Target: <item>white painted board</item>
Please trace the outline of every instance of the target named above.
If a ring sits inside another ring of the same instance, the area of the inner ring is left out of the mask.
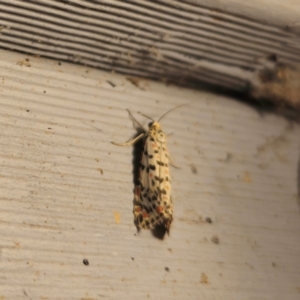
[[[300,127],[282,117],[260,112],[236,100],[202,91],[195,91],[143,80],[136,86],[124,77],[81,66],[35,58],[0,50],[0,77],[1,128],[0,209],[0,299],[237,299],[300,299],[300,268],[299,253],[300,247],[299,189],[299,155]],[[167,115],[161,122],[166,133],[173,133],[168,140],[169,150],[179,169],[172,168],[174,219],[170,235],[163,240],[155,239],[148,230],[138,233],[133,223],[132,204],[132,148],[112,146],[111,141],[122,142],[128,140],[135,132],[125,109],[130,109],[144,125],[149,121],[136,113],[140,111],[155,118],[180,103],[190,103]],[[85,258],[89,261],[88,267],[82,263]],[[212,223],[204,221],[208,216]]]

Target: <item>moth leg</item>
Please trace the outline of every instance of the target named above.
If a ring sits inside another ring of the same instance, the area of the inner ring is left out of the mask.
[[[168,160],[169,158],[170,165],[171,165],[176,168],[179,169],[181,168],[175,164],[174,163],[171,158],[169,154]]]
[[[140,134],[140,135],[133,139],[125,143],[120,143],[110,142],[113,144],[119,146],[127,146],[132,145],[142,138],[143,138],[145,134],[143,133]]]
[[[143,125],[136,120],[128,109],[127,110],[129,114],[129,116],[133,123],[134,128],[137,129],[143,129],[143,131],[147,131],[143,128]],[[138,127],[136,126],[137,124],[138,126]]]
[[[167,221],[165,225],[168,236],[169,235],[171,223],[172,223],[172,218],[173,220],[172,215],[168,221]]]
[[[170,164],[171,165],[176,168],[179,169],[181,168],[175,164],[174,163],[171,158],[170,155],[168,157]],[[169,136],[173,134],[173,132],[170,133],[165,135],[168,136]]]

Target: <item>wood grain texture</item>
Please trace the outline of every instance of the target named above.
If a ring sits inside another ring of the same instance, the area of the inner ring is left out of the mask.
[[[95,67],[101,69],[141,77],[171,81],[183,85],[194,83],[211,84],[236,91],[245,91],[252,83],[253,74],[263,67],[261,59],[273,53],[278,57],[278,62],[294,66],[300,65],[300,43],[299,32],[293,32],[292,27],[288,30],[283,25],[288,19],[292,22],[297,21],[295,16],[299,13],[299,7],[291,1],[286,1],[282,4],[277,1],[265,1],[259,5],[257,0],[250,3],[243,1],[207,1],[171,1],[167,0],[149,1],[114,1],[110,0],[92,1],[80,0],[64,1],[34,0],[29,1],[13,0],[0,0],[1,9],[0,14],[0,48],[14,50]]]
[[[300,226],[297,179],[299,168],[300,127],[272,114],[261,114],[252,108],[228,98],[204,92],[188,90],[144,80],[140,80],[134,85],[124,77],[81,66],[0,51],[1,84],[0,89],[1,112],[0,225],[0,299],[204,299],[299,299],[300,287],[299,236]],[[166,133],[173,133],[168,142],[170,153],[180,169],[172,169],[174,217],[170,236],[162,240],[155,239],[148,230],[137,233],[133,223],[132,204],[133,196],[132,149],[114,146],[109,141],[124,142],[135,133],[125,109],[130,109],[144,125],[149,121],[135,113],[140,111],[157,118],[168,109],[185,102],[191,103],[170,113],[161,123]],[[90,265],[82,263],[86,258]]]
[[[257,22],[264,24],[272,25],[276,27],[285,28],[289,27],[289,30],[300,33],[300,5],[298,0],[292,0],[282,1],[278,0],[268,1],[263,1],[255,0],[251,1],[227,0],[186,0],[186,2],[196,5],[207,7],[217,11],[218,12],[223,12],[241,17],[242,16],[247,19],[257,20]]]

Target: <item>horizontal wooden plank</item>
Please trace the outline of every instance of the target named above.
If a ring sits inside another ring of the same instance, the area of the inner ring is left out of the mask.
[[[278,1],[266,1],[262,4],[258,1],[247,2],[243,1],[171,1],[167,0],[151,1],[85,1],[81,0],[67,1],[40,1],[0,0],[1,6],[0,16],[1,24],[0,47],[95,67],[103,70],[112,71],[133,76],[170,81],[180,85],[190,85],[195,82],[209,84],[236,91],[248,91],[249,85],[257,88],[256,73],[266,66],[262,61],[266,56],[275,55],[279,63],[297,67],[300,63],[300,43],[299,32],[292,30],[297,27],[291,25],[288,31],[283,24],[296,21],[299,14],[299,4],[287,0],[284,4]],[[283,82],[282,87],[284,91],[279,95],[271,88],[272,93],[264,93],[265,86],[259,87],[259,91],[250,95],[258,98],[265,97],[272,101],[276,98],[295,107],[299,104],[298,98],[296,105],[294,96],[284,97],[291,94]],[[299,87],[291,93],[299,94]]]
[[[300,229],[298,195],[300,128],[282,117],[267,113],[262,114],[251,107],[227,97],[156,83],[149,80],[136,80],[86,67],[0,50],[1,79],[0,83],[1,125],[0,147],[1,157],[0,180],[0,258],[1,264],[0,287],[0,299],[145,299],[246,299],[298,299],[300,268],[299,256],[300,244],[299,233]],[[179,169],[171,168],[174,208],[174,220],[170,235],[161,240],[156,238],[148,231],[137,232],[133,223],[132,206],[133,193],[132,162],[132,148],[112,146],[111,141],[122,142],[128,140],[135,132],[126,110],[130,109],[139,121],[146,125],[148,121],[136,112],[140,111],[156,119],[170,108],[183,103],[190,103],[167,115],[161,122],[165,132],[173,133],[168,139],[169,150]]]
[[[260,23],[289,30],[295,32],[300,33],[300,6],[299,1],[295,0],[279,1],[281,0],[263,1],[256,0],[249,2],[234,0],[185,0],[192,4],[206,7],[215,10],[215,14],[224,12],[232,16],[233,20],[236,16],[245,18],[244,22],[247,22],[248,19],[255,20]]]

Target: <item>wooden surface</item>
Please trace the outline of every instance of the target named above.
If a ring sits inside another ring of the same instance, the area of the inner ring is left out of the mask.
[[[263,24],[273,25],[273,26],[281,28],[289,28],[289,30],[300,33],[300,4],[298,0],[290,0],[282,1],[278,0],[266,1],[254,0],[250,1],[230,0],[187,0],[185,1],[196,5],[208,7],[215,10],[219,12],[224,12],[235,15],[254,20]]]
[[[263,300],[300,299],[300,252],[299,179],[299,155],[300,127],[280,117],[266,113],[261,113],[248,106],[230,99],[205,92],[189,90],[141,80],[134,85],[124,77],[79,66],[4,51],[0,51],[1,84],[0,89],[1,118],[0,219],[0,299],[237,299],[258,299]],[[173,133],[169,138],[169,150],[179,169],[172,168],[174,219],[170,235],[161,240],[153,237],[149,231],[136,232],[132,212],[132,148],[113,146],[109,141],[124,142],[135,133],[125,109],[129,108],[144,125],[149,122],[136,113],[142,112],[157,119],[161,114],[176,105],[187,102],[191,104],[175,110],[164,118],[161,123],[166,133]],[[88,266],[83,264],[84,258],[90,262]]]
[[[225,1],[211,1],[203,0],[191,1],[157,0],[141,1],[105,0],[93,1],[81,0],[63,1],[41,0],[24,1],[18,0],[0,0],[0,48],[18,51],[85,65],[129,75],[175,82],[180,85],[188,85],[192,83],[211,84],[236,91],[246,91],[253,83],[253,75],[265,65],[261,62],[268,55],[276,55],[278,62],[294,66],[300,66],[300,33],[297,26],[300,14],[300,8],[295,1],[240,1],[235,0]],[[274,98],[271,94],[270,101]]]

